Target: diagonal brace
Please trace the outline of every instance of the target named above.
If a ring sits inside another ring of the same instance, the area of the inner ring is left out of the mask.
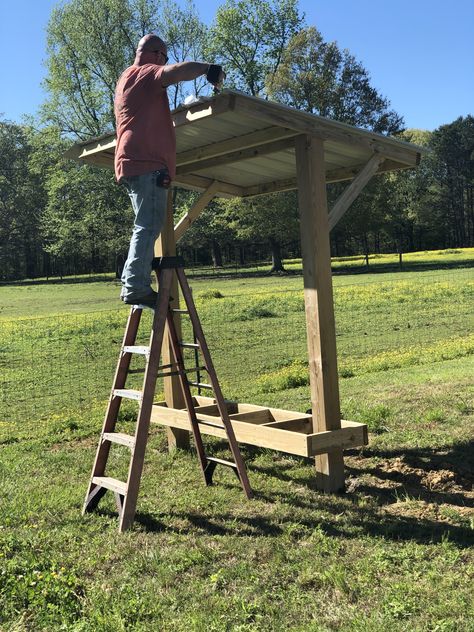
[[[332,230],[347,211],[349,207],[359,195],[363,189],[385,160],[384,156],[376,153],[370,159],[336,201],[333,206],[329,214],[329,230]]]
[[[196,220],[207,205],[215,196],[219,189],[219,181],[213,181],[184,216],[180,220],[174,228],[174,235],[176,243],[181,238],[192,223]]]

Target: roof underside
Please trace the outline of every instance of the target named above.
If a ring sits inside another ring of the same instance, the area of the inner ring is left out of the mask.
[[[294,146],[295,137],[305,133],[324,138],[326,175],[327,182],[351,180],[376,153],[384,159],[377,172],[410,168],[417,165],[424,150],[420,147],[254,97],[228,90],[214,97],[202,99],[191,105],[179,108],[173,112],[177,144],[177,173],[174,184],[188,189],[205,190],[212,184],[217,196],[248,196],[297,188],[295,151]],[[65,155],[70,158],[113,169],[115,134],[75,144]]]

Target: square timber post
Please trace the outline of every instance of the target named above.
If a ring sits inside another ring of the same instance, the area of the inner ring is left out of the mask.
[[[155,256],[159,257],[164,256],[176,256],[176,245],[174,232],[173,209],[173,189],[169,187],[167,199],[167,208],[166,219],[162,231],[155,244]],[[168,407],[177,409],[184,408],[186,404],[184,398],[181,388],[178,375],[164,378],[164,384],[165,400]],[[190,433],[185,430],[168,427],[167,429],[168,447],[170,451],[177,448],[184,449],[189,449],[190,443]],[[172,352],[168,329],[166,324],[162,350],[162,363],[165,365],[172,363]],[[176,274],[174,274],[173,281],[171,288],[171,295],[173,299],[170,304],[174,308],[179,308],[179,295],[178,284]],[[176,329],[179,337],[181,337],[181,321],[179,313],[175,313],[174,317]]]
[[[326,192],[326,179],[324,157],[324,141],[320,138],[307,135],[296,137],[295,146],[304,282],[304,289],[313,425],[313,432],[341,429],[341,421],[338,380],[336,343],[331,266],[328,214]],[[316,456],[316,484],[319,489],[326,492],[335,492],[344,490],[344,466],[342,449],[336,449],[328,453]]]

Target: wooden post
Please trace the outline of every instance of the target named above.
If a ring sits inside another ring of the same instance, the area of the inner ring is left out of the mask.
[[[168,189],[167,206],[167,217],[162,231],[155,244],[155,256],[172,256],[176,255],[176,245],[174,233],[173,210],[173,188]],[[183,408],[186,406],[178,375],[173,377],[164,378],[164,384],[165,400],[168,406],[172,408]],[[185,430],[174,428],[167,428],[168,447],[170,451],[177,448],[184,449],[189,449],[190,441],[190,433]],[[162,360],[164,365],[172,363],[172,352],[168,326],[166,326],[162,349]],[[179,296],[178,285],[176,274],[174,274],[171,289],[171,296],[174,298],[170,305],[175,308],[179,308]],[[179,337],[181,337],[181,320],[179,314],[175,314],[174,317],[175,326]]]
[[[314,432],[341,429],[341,423],[337,366],[337,358],[330,255],[329,226],[326,193],[326,182],[324,158],[324,140],[307,135],[297,137],[295,145],[304,281],[305,308],[306,314],[311,396]],[[336,449],[316,457],[316,483],[318,488],[328,493],[344,490],[344,466],[342,449]]]

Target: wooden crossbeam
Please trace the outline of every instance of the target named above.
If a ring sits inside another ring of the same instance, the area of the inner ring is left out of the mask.
[[[319,137],[323,140],[329,140],[347,146],[364,147],[372,152],[376,151],[394,160],[408,165],[415,166],[419,164],[420,154],[415,152],[410,148],[403,147],[401,143],[388,138],[384,139],[377,135],[373,135],[368,131],[357,129],[335,121],[330,121],[307,113],[299,112],[297,117],[291,110],[273,102],[262,102],[257,99],[236,95],[234,107],[235,112],[273,125],[277,124],[297,131]]]
[[[178,166],[176,170],[177,176],[207,169],[217,166],[238,162],[246,159],[250,159],[291,148],[293,146],[291,138],[285,138],[275,141],[269,142],[239,150],[230,152],[209,158],[205,159],[201,159]]]
[[[276,192],[295,190],[298,188],[297,178],[286,178],[243,188],[241,194],[244,197],[256,196]],[[326,172],[326,183],[331,183],[352,180],[363,170],[366,165],[359,165],[358,167],[347,169],[342,169],[330,170]],[[399,170],[405,168],[412,168],[406,165],[382,158],[377,169],[376,173],[381,173],[395,169]]]
[[[174,229],[175,243],[181,238],[192,223],[196,220],[207,205],[219,190],[219,182],[213,181],[209,186],[184,216],[180,220]]]
[[[199,147],[186,151],[178,153],[177,158],[177,166],[180,167],[190,163],[195,163],[205,159],[212,158],[233,152],[242,150],[285,138],[290,138],[295,136],[295,131],[277,126],[272,126],[264,129],[254,131],[244,135],[231,138]]]
[[[332,230],[346,212],[352,203],[359,195],[368,182],[377,171],[384,160],[384,157],[378,154],[374,154],[353,180],[342,193],[335,202],[329,214],[329,230]]]
[[[205,191],[215,180],[211,178],[200,176],[193,174],[187,174],[185,175],[178,175],[173,181],[173,186],[182,186],[188,189],[192,189],[200,191]],[[225,197],[230,197],[234,196],[241,197],[243,193],[244,188],[222,181],[216,181],[218,184],[218,192]]]

